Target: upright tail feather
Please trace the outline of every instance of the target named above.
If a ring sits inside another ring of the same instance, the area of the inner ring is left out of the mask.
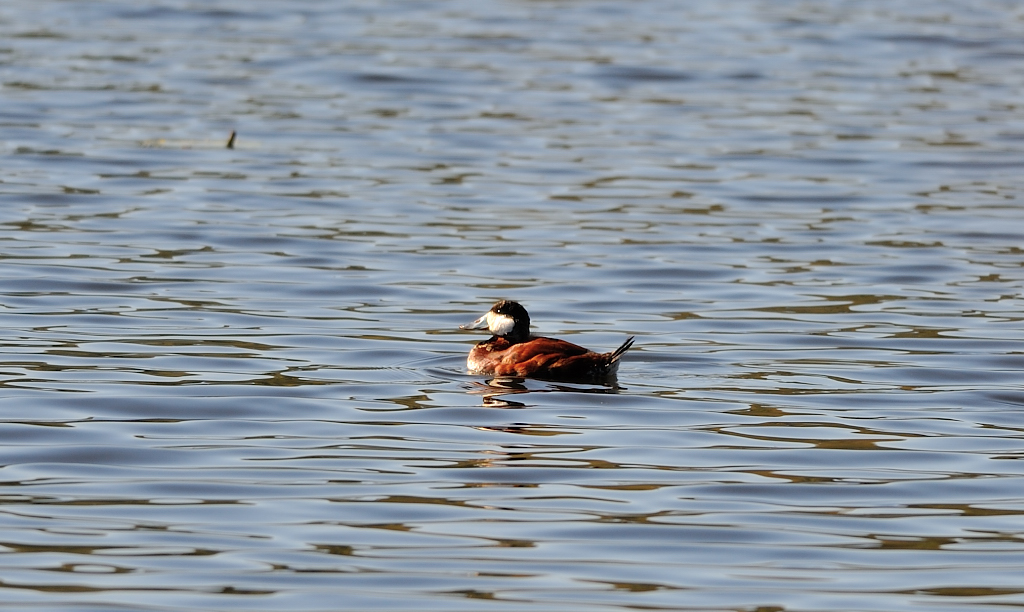
[[[631,336],[626,341],[610,354],[608,362],[609,365],[616,364],[621,358],[632,346],[636,336]]]

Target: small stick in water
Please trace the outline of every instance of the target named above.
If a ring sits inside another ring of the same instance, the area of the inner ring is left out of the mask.
[[[230,135],[229,139],[226,145],[226,148],[230,149],[234,149],[235,142],[236,136],[236,131],[233,130]]]

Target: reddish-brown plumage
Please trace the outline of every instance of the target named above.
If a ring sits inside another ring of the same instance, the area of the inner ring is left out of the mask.
[[[613,352],[597,353],[563,340],[545,337],[531,336],[529,332],[529,317],[525,310],[516,302],[500,301],[487,314],[465,328],[472,328],[486,322],[488,327],[495,335],[473,347],[467,361],[468,368],[473,372],[501,376],[542,378],[568,381],[592,381],[610,378],[615,374],[620,358],[633,344],[632,336]]]

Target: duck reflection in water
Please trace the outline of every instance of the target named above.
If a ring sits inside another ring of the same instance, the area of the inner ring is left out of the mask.
[[[489,339],[477,344],[470,352],[467,362],[468,369],[473,373],[494,375],[502,377],[531,378],[566,382],[599,383],[614,382],[620,360],[633,344],[635,337],[630,337],[613,352],[597,353],[563,340],[531,335],[530,330],[530,318],[525,308],[517,302],[501,299],[488,312],[472,323],[459,327],[463,329],[487,329],[492,335]]]
[[[560,384],[554,384],[541,388],[532,389],[527,386],[522,378],[506,377],[497,377],[488,380],[484,383],[476,382],[472,383],[469,393],[483,395],[482,404],[487,407],[515,409],[530,407],[525,403],[507,398],[504,396],[531,393],[564,392],[596,394],[617,394],[622,388],[613,381],[604,381],[604,386],[596,387],[578,387]]]

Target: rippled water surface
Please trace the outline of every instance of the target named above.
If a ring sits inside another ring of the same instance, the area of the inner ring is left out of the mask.
[[[30,610],[282,610],[591,611],[595,610],[848,611],[1020,610],[1024,599],[1024,13],[1018,2],[668,1],[355,2],[10,0],[0,5],[0,594],[0,607]],[[520,299],[530,310],[536,331],[607,351],[636,334],[615,386],[489,379],[465,372],[465,354],[481,336],[457,330],[500,298]]]

